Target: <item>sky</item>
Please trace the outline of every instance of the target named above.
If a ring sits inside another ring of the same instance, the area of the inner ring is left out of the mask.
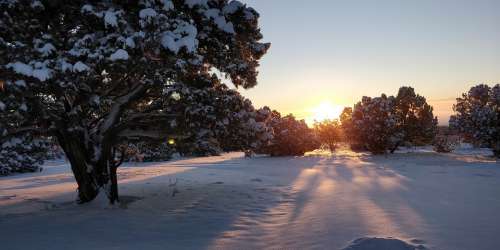
[[[257,87],[241,92],[258,107],[266,105],[285,114],[292,113],[299,118],[310,118],[318,106],[328,103],[341,106],[351,106],[365,96],[378,96],[382,93],[395,96],[400,86],[411,86],[434,106],[434,114],[438,116],[440,124],[447,124],[455,98],[475,84],[484,83],[489,84],[500,83],[500,0],[363,0],[241,0],[261,13],[260,26],[266,42],[271,42],[271,48],[261,61]]]

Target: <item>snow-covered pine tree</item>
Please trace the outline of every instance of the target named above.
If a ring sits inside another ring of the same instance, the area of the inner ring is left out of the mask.
[[[33,172],[38,171],[40,166],[47,157],[48,142],[40,138],[33,138],[33,135],[29,133],[19,133],[15,135],[3,137],[0,141],[0,175],[7,175],[16,172]]]
[[[171,113],[182,113],[175,122],[182,131],[183,137],[177,141],[176,147],[180,153],[191,155],[216,155],[224,151],[251,150],[266,142],[268,139],[270,132],[265,123],[268,118],[270,112],[265,112],[265,109],[255,110],[250,100],[245,98],[233,89],[229,89],[226,85],[215,82],[212,87],[203,89],[195,88],[180,84],[171,89],[171,97],[164,109]]]
[[[362,150],[366,150],[361,140],[355,130],[352,118],[353,108],[351,107],[345,107],[340,115],[341,131],[342,129],[343,139],[344,141],[349,144],[351,149],[355,151]]]
[[[304,120],[297,120],[292,114],[282,117],[280,113],[274,110],[271,112],[271,117],[268,121],[268,126],[272,129],[273,133],[270,142],[259,147],[256,152],[266,154],[273,156],[300,156],[309,151],[319,148],[320,144],[314,133],[313,129],[309,128]]]
[[[426,101],[425,97],[416,94],[412,87],[400,87],[397,97],[384,95],[375,98],[365,97],[353,107],[355,109],[346,108],[341,115],[341,125],[345,135],[350,144],[352,149],[361,150],[365,149],[377,154],[384,153],[388,150],[392,153],[402,144],[420,145],[433,143],[432,142],[437,131],[437,119],[433,114],[433,108]]]
[[[256,85],[257,68],[259,60],[267,51],[269,44],[259,42],[262,37],[258,25],[258,12],[237,1],[219,0],[154,0],[124,1],[0,0],[0,81],[4,87],[0,94],[0,100],[13,99],[7,108],[13,110],[15,105],[24,105],[29,115],[20,116],[22,126],[11,131],[7,130],[7,134],[21,130],[29,130],[56,136],[70,163],[77,182],[80,202],[87,202],[94,199],[100,187],[109,186],[107,194],[112,203],[118,199],[116,171],[115,147],[131,138],[166,138],[176,130],[168,126],[174,114],[165,113],[162,107],[166,92],[173,83],[191,84],[193,78],[206,77],[213,69],[230,78],[234,85],[249,88]],[[24,88],[14,88],[20,81],[24,84]]]
[[[394,112],[395,98],[392,96],[387,97],[384,93],[379,97],[372,98],[364,96],[361,101],[355,105],[352,114],[352,127],[350,132],[354,135],[352,143],[356,145],[363,145],[364,148],[375,154],[379,154],[386,153],[388,149],[394,147],[395,143],[401,139],[401,135],[397,130],[396,124],[397,120],[396,116]]]
[[[159,141],[149,140],[145,141],[141,140],[142,141],[132,141],[127,144],[124,144],[119,147],[125,155],[123,160],[129,162],[131,161],[142,162],[152,162],[165,161],[170,160],[175,152],[175,150],[172,145],[169,144],[168,141]]]
[[[398,146],[405,143],[413,145],[423,145],[432,143],[434,137],[437,132],[437,118],[433,114],[433,108],[426,101],[425,97],[416,94],[412,87],[403,86],[399,89],[398,94],[395,98],[394,111],[396,118],[396,129],[400,136],[400,140],[395,143],[393,148],[391,148],[391,152],[397,149]]]
[[[217,111],[218,110],[226,112],[220,116],[223,117],[227,117],[229,120],[223,120],[224,128],[223,133],[218,133],[217,137],[221,144],[222,149],[225,151],[253,151],[262,145],[266,145],[271,138],[272,134],[271,128],[267,126],[267,122],[270,118],[271,114],[270,110],[266,107],[256,110],[250,100],[245,98],[235,91],[231,90],[231,94],[223,95],[225,97],[219,99]]]
[[[461,98],[457,98],[457,102],[453,107],[455,114],[450,117],[450,127],[456,130],[467,139],[471,140],[477,145],[491,147],[496,156],[500,158],[500,84],[490,87],[484,84],[480,84],[471,88],[467,93],[463,93]]]
[[[27,104],[26,98],[17,98],[13,95],[4,95],[3,93],[19,91],[22,92],[26,90],[26,82],[22,80],[15,81],[13,84],[5,84],[0,80],[0,113],[0,175],[7,175],[16,172],[30,172],[37,171],[40,165],[47,156],[48,145],[48,141],[40,137],[39,134],[32,130],[30,122],[33,113],[38,111],[32,110]]]

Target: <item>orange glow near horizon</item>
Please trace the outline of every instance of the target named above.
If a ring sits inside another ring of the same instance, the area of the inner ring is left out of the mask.
[[[343,106],[334,104],[328,101],[323,101],[317,106],[311,109],[310,114],[307,118],[306,116],[306,122],[310,125],[314,124],[315,121],[320,122],[325,120],[329,120],[338,119],[344,107]]]

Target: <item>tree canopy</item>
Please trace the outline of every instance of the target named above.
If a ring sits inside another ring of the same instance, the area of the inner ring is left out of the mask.
[[[112,202],[118,198],[116,183],[116,145],[132,138],[163,138],[178,133],[178,129],[169,121],[182,114],[164,113],[164,104],[172,84],[181,84],[203,88],[212,86],[214,77],[226,77],[237,87],[249,88],[255,86],[259,60],[271,45],[260,42],[262,35],[258,26],[259,13],[238,1],[216,0],[69,1],[3,0],[0,4],[0,80],[1,84],[0,99],[0,129],[3,141],[21,137],[25,133],[42,133],[56,136],[70,162],[79,186],[79,198],[81,202],[90,201],[96,196],[99,188],[110,182],[109,196]]]

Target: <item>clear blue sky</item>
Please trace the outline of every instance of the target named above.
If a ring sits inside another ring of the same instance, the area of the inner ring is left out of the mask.
[[[291,112],[302,118],[308,116],[311,108],[324,101],[342,105],[352,105],[364,95],[395,94],[400,85],[411,85],[434,105],[441,123],[446,123],[451,110],[453,99],[476,83],[500,83],[500,0],[390,0],[358,0],[242,0],[261,14],[260,23],[265,40],[273,44],[261,63],[258,86],[242,93],[251,99],[256,106],[268,105],[284,113]]]

